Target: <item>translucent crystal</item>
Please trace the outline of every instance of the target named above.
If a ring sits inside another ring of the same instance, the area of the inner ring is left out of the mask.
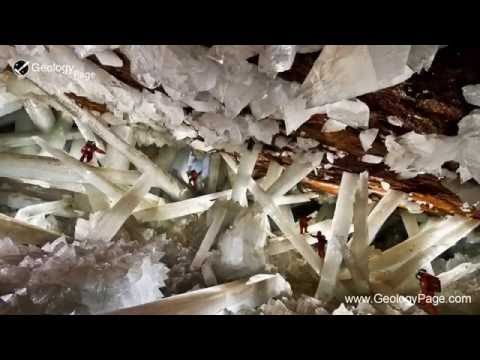
[[[398,84],[411,76],[412,72],[407,65],[408,58],[411,46],[377,45],[370,46],[362,45],[327,45],[323,49],[306,78],[302,86],[303,94],[308,97],[308,106],[318,106],[356,97],[367,93]]]
[[[16,96],[15,96],[8,92],[4,86],[0,86],[0,116],[2,116],[7,115],[16,111],[22,108],[22,103],[20,99]]]
[[[364,103],[358,100],[353,101],[349,100],[343,100],[332,104],[327,105],[327,114],[329,118],[345,124],[351,127],[356,128],[367,128],[368,126],[370,112],[368,106]]]
[[[430,67],[439,48],[439,45],[412,45],[408,59],[408,65],[414,72],[419,73],[424,69],[424,70],[428,71]]]
[[[208,54],[211,58],[220,63],[224,63],[225,59],[229,57],[233,58],[237,60],[246,60],[251,57],[257,54],[262,50],[263,46],[261,45],[215,45],[210,48]]]
[[[364,151],[368,151],[371,147],[377,136],[379,131],[380,130],[376,128],[372,128],[370,129],[364,130],[360,132],[359,137],[362,147]]]
[[[347,124],[344,123],[333,119],[328,119],[324,124],[321,130],[323,132],[337,132],[346,129],[347,125]]]
[[[294,161],[270,188],[268,194],[274,198],[286,194],[290,190],[303,179],[319,165],[323,158],[323,154],[321,151],[320,153],[316,153],[313,159],[310,159],[307,154],[304,155],[300,154]]]
[[[236,281],[171,297],[154,303],[125,309],[114,312],[113,314],[177,314],[200,315],[211,315],[224,314],[226,309],[229,312],[237,312],[244,308],[254,308],[265,303],[272,297],[291,294],[291,288],[287,281],[283,279],[281,275],[277,274],[273,275],[269,274],[259,274],[244,281]]]
[[[467,85],[462,88],[463,95],[466,101],[471,104],[476,106],[480,106],[480,85]]]
[[[264,249],[266,243],[267,231],[269,228],[267,219],[264,213],[251,209],[246,209],[237,216],[234,221],[231,229],[227,230],[219,239],[218,245],[221,253],[219,260],[215,265],[217,276],[226,279],[232,279],[254,274],[263,271],[265,267],[266,261]]]
[[[259,154],[261,150],[261,146],[255,143],[252,149],[245,147],[242,152],[240,162],[238,169],[237,177],[232,188],[232,200],[239,203],[241,206],[246,207],[248,203],[246,195],[247,188],[250,180]]]
[[[337,276],[339,271],[343,256],[343,247],[346,245],[350,227],[352,223],[353,215],[353,207],[355,191],[358,180],[358,175],[344,172],[342,176],[338,198],[332,224],[332,234],[328,241],[324,264],[321,275],[319,284],[316,295],[317,298],[329,300],[332,297],[337,280]]]
[[[266,45],[262,52],[260,54],[258,66],[259,67],[259,71],[264,73],[273,74],[286,71],[290,69],[293,63],[295,57],[296,51],[296,45]]]
[[[282,107],[282,111],[286,128],[286,134],[288,135],[292,132],[299,128],[302,124],[309,120],[312,115],[317,114],[326,113],[326,107],[319,107],[307,108],[307,101],[301,97],[297,97]]]
[[[258,140],[265,144],[271,144],[274,135],[278,134],[280,132],[280,128],[278,122],[272,119],[267,119],[260,121],[256,121],[250,118],[246,118],[247,124],[248,133],[254,137]]]
[[[103,50],[105,51],[96,52],[95,55],[98,60],[102,65],[116,67],[121,67],[123,66],[123,62],[121,58],[114,52],[110,50]]]
[[[95,241],[109,242],[115,235],[133,212],[135,208],[139,205],[154,183],[154,173],[144,173],[139,179],[137,183],[122,196],[115,204],[112,208],[104,212],[96,221],[94,226],[88,236]]]
[[[361,161],[367,163],[378,164],[382,162],[383,161],[383,157],[379,156],[371,155],[369,154],[365,154],[367,155],[363,155]]]
[[[253,100],[250,104],[250,108],[254,116],[258,119],[262,119],[275,113],[277,109],[285,104],[289,101],[288,95],[288,85],[284,82],[277,81],[270,86],[264,95]]]

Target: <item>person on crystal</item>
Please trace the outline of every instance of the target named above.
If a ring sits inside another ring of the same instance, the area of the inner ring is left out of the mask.
[[[191,185],[196,192],[197,189],[197,183],[198,179],[202,172],[198,172],[194,169],[191,170],[187,172],[189,179],[189,185]]]
[[[441,292],[441,283],[438,277],[430,274],[424,269],[420,269],[416,274],[416,278],[419,280],[421,292],[424,295],[423,298],[419,298],[419,307],[429,314],[434,315],[438,315],[438,310],[432,301],[432,297],[438,292]]]
[[[316,236],[317,238],[317,251],[320,258],[325,258],[325,250],[326,244],[327,242],[325,236],[320,232],[322,231],[318,231]]]
[[[312,218],[307,216],[303,216],[299,218],[300,234],[304,234],[308,232],[308,223]]]
[[[81,148],[81,153],[82,155],[79,161],[88,163],[92,161],[95,152],[101,154],[105,154],[105,151],[97,147],[94,141],[87,141],[85,145]]]

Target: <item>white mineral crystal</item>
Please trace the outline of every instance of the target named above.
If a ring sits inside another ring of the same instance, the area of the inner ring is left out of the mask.
[[[363,154],[361,161],[366,163],[377,164],[381,163],[383,161],[383,157],[374,155],[366,154],[364,156]]]
[[[247,125],[248,133],[263,143],[267,144],[271,144],[274,135],[279,133],[280,130],[278,122],[272,119],[266,119],[262,121],[256,121],[249,117],[243,118],[247,121]]]
[[[369,280],[368,269],[368,262],[367,249],[369,244],[368,213],[368,172],[362,172],[359,176],[355,198],[353,213],[353,220],[354,232],[351,240],[348,244],[355,266],[352,266],[350,270],[352,276],[357,286],[365,286],[364,282]]]
[[[348,125],[343,122],[338,121],[333,119],[328,119],[323,126],[321,131],[324,132],[337,132],[346,129],[347,126]]]
[[[28,290],[16,292],[19,296],[30,300],[25,302],[25,308],[18,308],[18,312],[35,313],[66,314],[76,310],[82,313],[96,313],[157,300],[163,296],[159,290],[164,284],[168,270],[159,260],[163,254],[158,251],[162,240],[143,246],[126,245],[124,241],[111,247],[103,247],[98,243],[94,249],[85,243],[77,242],[72,245],[66,243],[62,237],[43,249],[43,257],[38,257],[40,249],[32,247],[12,265],[17,271],[22,271],[24,275],[13,279],[12,288],[20,290],[25,288]],[[4,270],[6,265],[0,265]]]
[[[423,70],[428,71],[430,67],[439,48],[439,45],[412,45],[407,64],[414,72],[419,73]]]
[[[320,106],[348,99],[398,84],[411,76],[412,72],[407,65],[411,46],[401,45],[327,45],[323,49],[306,78],[302,86],[303,95],[308,97],[308,106]]]
[[[350,310],[345,307],[344,303],[342,303],[338,308],[333,311],[332,315],[354,315],[354,313]]]
[[[319,165],[323,158],[323,151],[318,153],[315,153],[313,157],[309,157],[307,153],[299,155],[294,161],[282,174],[274,184],[269,188],[268,194],[274,198],[278,197],[285,194],[290,190]]]
[[[220,63],[223,63],[226,57],[231,57],[240,60],[245,60],[257,54],[262,50],[263,46],[261,45],[215,45],[211,47],[208,53],[211,58]]]
[[[353,101],[349,100],[344,100],[328,105],[327,106],[327,116],[331,119],[341,122],[351,127],[356,128],[367,128],[370,114],[368,106],[364,103],[358,100]]]
[[[0,86],[0,116],[2,116],[7,115],[16,111],[22,108],[22,103],[20,99],[16,96],[8,92],[4,86]]]
[[[386,137],[385,145],[386,145],[388,152],[385,158],[385,163],[394,171],[405,177],[412,177],[420,173],[429,172],[427,173],[438,174],[444,162],[455,159],[458,152],[458,142],[456,138],[443,137],[439,135],[423,135],[410,132],[397,138],[390,135]]]
[[[228,209],[223,209],[216,209],[214,219],[210,225],[200,246],[191,265],[191,269],[196,269],[200,268],[207,257],[208,253],[221,229],[223,223]]]
[[[96,51],[95,55],[99,62],[103,65],[115,67],[121,67],[123,66],[123,62],[121,58],[114,52],[110,50],[105,50],[97,52]]]
[[[385,143],[388,153],[385,159],[385,163],[394,171],[407,178],[412,177],[418,174],[427,173],[433,174],[438,176],[441,175],[441,167],[445,162],[452,161],[456,161],[460,164],[458,171],[461,176],[462,182],[468,181],[472,177],[478,182],[480,179],[480,165],[475,154],[475,150],[480,143],[480,132],[478,127],[480,114],[476,109],[459,121],[459,132],[458,136],[446,136],[433,134],[429,135],[423,135],[411,132],[396,138],[390,135],[386,137]]]
[[[267,194],[251,179],[248,188],[263,209],[286,236],[288,240],[292,243],[295,248],[305,259],[312,268],[318,273],[321,271],[322,263],[310,246],[303,240],[302,236],[298,234],[293,223],[286,217],[284,212],[277,206],[274,199],[270,194],[271,188]],[[222,154],[222,157],[235,174],[239,169],[238,168],[231,157],[226,154]]]
[[[263,190],[267,191],[278,179],[281,175],[284,169],[280,164],[274,161],[271,161],[267,170],[265,177],[260,180],[259,183]]]
[[[355,192],[358,180],[358,175],[344,172],[342,176],[338,198],[332,224],[332,234],[328,241],[326,251],[325,260],[320,279],[316,295],[317,298],[327,300],[331,298],[333,294],[337,280],[337,276],[339,271],[343,256],[343,249],[346,245],[350,227],[352,223],[353,215],[353,207]]]
[[[46,132],[50,131],[53,127],[56,120],[51,108],[49,106],[39,102],[32,99],[27,99],[24,104],[26,111],[30,117],[32,121],[42,132]]]
[[[398,284],[405,280],[407,275],[412,274],[424,265],[430,262],[443,252],[453,245],[463,237],[467,235],[478,226],[479,221],[471,219],[464,218],[457,216],[453,216],[440,221],[431,221],[429,226],[425,226],[417,234],[403,242],[387,250],[380,255],[372,260],[369,265],[372,271],[384,270],[390,268],[395,267],[395,271],[390,275],[395,277],[399,280]]]
[[[140,204],[154,183],[154,173],[144,173],[139,179],[137,183],[130,189],[115,203],[113,207],[102,214],[96,220],[88,237],[95,241],[109,242],[114,237],[121,227],[127,220],[133,212],[136,207]]]
[[[479,207],[480,171],[480,110],[474,110],[458,122],[458,135],[405,133],[401,136],[369,128],[370,108],[356,97],[403,83],[413,74],[429,71],[440,45],[0,45],[0,206],[0,314],[257,314],[278,315],[397,314],[424,313],[402,295],[392,304],[374,307],[365,302],[343,303],[346,295],[418,294],[417,270],[423,268],[441,278],[443,295],[472,295],[473,302],[457,311],[477,313],[480,303],[478,219],[470,218]],[[320,133],[341,131],[349,127],[360,134],[352,143],[365,151],[356,157],[357,162],[395,172],[399,179],[425,174],[445,177],[440,181],[459,198],[464,215],[431,217],[420,205],[437,211],[434,200],[412,202],[412,195],[397,191],[378,174],[369,179],[368,173],[352,174],[343,164],[351,154],[338,144],[321,141],[342,135]],[[300,61],[318,55],[303,84],[285,79],[295,75]],[[470,84],[462,88],[466,102],[480,107],[480,85]],[[95,153],[93,162],[80,162],[85,141],[92,141],[107,154]],[[42,69],[19,75],[13,65],[21,58]],[[306,235],[299,232],[298,217],[314,208]],[[327,238],[325,260],[316,253],[317,231]],[[386,121],[400,130],[404,120],[387,115]],[[447,160],[459,163],[456,173],[442,168]],[[335,184],[338,165],[344,171],[339,189]],[[315,298],[304,295],[318,281]],[[448,305],[439,307],[441,312],[461,308]],[[201,172],[195,186],[191,169]],[[318,194],[318,188],[338,196]],[[379,156],[385,139],[386,155]],[[133,82],[124,80],[129,70]],[[282,275],[292,281],[293,291]],[[324,127],[310,131],[324,121]]]
[[[467,85],[462,88],[463,95],[466,101],[471,104],[476,106],[480,106],[480,85]]]
[[[297,146],[304,151],[307,151],[318,146],[320,143],[317,141],[313,139],[298,137],[297,140]]]
[[[253,100],[250,104],[250,108],[254,116],[258,119],[262,119],[275,113],[277,109],[289,102],[288,83],[278,81],[277,83],[272,85],[266,92],[262,97]]]
[[[296,45],[266,45],[263,50],[260,54],[258,66],[260,71],[269,74],[274,74],[279,72],[283,72],[290,69],[293,63],[295,57],[296,51]]]
[[[240,163],[238,168],[238,172],[232,190],[232,200],[239,203],[241,206],[246,207],[248,203],[246,195],[247,188],[253,172],[257,158],[261,150],[261,146],[255,143],[252,149],[245,147],[241,155]]]
[[[12,46],[4,45],[0,45],[0,71],[2,71],[6,68],[9,63],[10,59],[14,56],[14,50]]]
[[[402,127],[403,125],[403,121],[399,118],[395,116],[387,116],[387,121],[391,124],[398,127]]]
[[[292,132],[299,128],[302,124],[309,120],[312,115],[324,113],[326,112],[326,107],[317,107],[307,108],[307,103],[305,99],[301,97],[297,97],[288,103],[283,106],[282,113],[286,128],[286,134],[288,135]]]
[[[227,230],[219,240],[220,257],[215,266],[217,276],[227,279],[237,278],[261,272],[265,267],[266,260],[264,252],[268,227],[268,223],[266,215],[253,209],[246,209],[238,214],[234,221],[231,229]]]
[[[375,128],[370,128],[372,129],[367,129],[360,132],[359,137],[362,147],[365,151],[367,151],[371,148],[373,143],[378,135],[379,129]]]
[[[380,201],[376,205],[370,213],[368,217],[368,233],[369,237],[368,246],[374,240],[376,235],[380,229],[383,224],[399,205],[407,199],[407,195],[403,193],[392,189],[387,191]]]
[[[259,274],[245,280],[234,281],[216,286],[185,293],[168,298],[152,303],[119,310],[111,314],[119,315],[124,314],[135,315],[144,315],[148,314],[163,315],[183,314],[188,315],[216,315],[224,313],[225,309],[231,312],[237,312],[244,308],[253,308],[261,305],[267,302],[270,298],[280,296],[287,296],[291,294],[291,288],[287,281],[279,274]]]
[[[71,45],[79,56],[83,58],[93,54],[99,53],[100,52],[109,50],[114,49],[119,47],[119,45]]]

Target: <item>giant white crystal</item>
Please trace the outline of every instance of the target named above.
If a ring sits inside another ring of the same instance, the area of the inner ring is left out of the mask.
[[[412,75],[412,71],[408,68],[407,63],[411,47],[406,45],[327,45],[323,49],[306,78],[302,86],[302,92],[308,99],[309,106],[318,106],[343,100],[348,99],[395,85],[407,79]]]

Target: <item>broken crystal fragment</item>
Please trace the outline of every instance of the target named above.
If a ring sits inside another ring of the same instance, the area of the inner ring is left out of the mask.
[[[336,132],[344,130],[347,126],[348,125],[344,123],[333,119],[328,119],[323,126],[321,130],[323,132]]]
[[[371,147],[377,136],[378,135],[379,129],[375,128],[370,128],[372,129],[367,129],[360,132],[359,137],[362,147],[366,153]]]

